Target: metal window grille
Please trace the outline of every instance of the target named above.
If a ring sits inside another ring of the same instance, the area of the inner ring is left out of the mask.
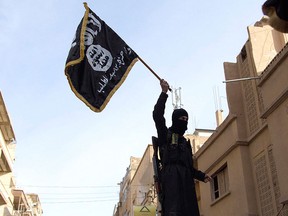
[[[265,154],[264,153],[259,156],[260,157],[255,158],[254,162],[256,177],[257,186],[259,195],[260,206],[262,214],[262,216],[271,216],[275,215],[273,204],[272,190],[270,185],[269,180],[267,165]]]

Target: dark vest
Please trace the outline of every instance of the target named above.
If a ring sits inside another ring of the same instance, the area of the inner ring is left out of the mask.
[[[183,136],[179,137],[178,138],[177,134],[173,134],[169,129],[167,135],[167,140],[166,144],[164,144],[160,150],[160,156],[163,166],[175,164],[183,166],[190,167],[193,165],[192,156],[192,150],[190,142],[190,140],[187,141]]]

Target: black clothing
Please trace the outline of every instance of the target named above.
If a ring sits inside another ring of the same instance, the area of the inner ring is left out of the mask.
[[[164,212],[163,216],[199,216],[199,212],[195,188],[194,178],[199,180],[204,181],[205,177],[205,173],[197,170],[193,167],[192,151],[190,141],[188,141],[181,135],[176,133],[169,128],[166,127],[166,122],[164,116],[165,106],[168,96],[167,94],[162,92],[154,108],[153,117],[156,127],[158,135],[160,154],[162,162],[162,186],[163,194],[162,211]]]
[[[188,117],[188,114],[186,110],[182,108],[178,109],[175,109],[172,114],[172,122],[177,121],[178,118],[182,116],[184,116]]]
[[[188,115],[187,111],[181,108],[179,109],[175,109],[172,114],[172,122],[171,131],[180,135],[183,136],[186,130],[187,130],[187,126],[188,122],[183,120],[179,120],[179,117],[186,116],[188,119]]]

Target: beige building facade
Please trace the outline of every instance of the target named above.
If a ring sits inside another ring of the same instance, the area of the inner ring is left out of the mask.
[[[134,157],[130,157],[130,161],[129,165],[126,170],[126,173],[122,180],[119,184],[120,188],[119,196],[119,200],[117,204],[114,209],[113,215],[116,216],[125,216],[132,215],[133,207],[132,202],[133,204],[132,195],[132,190],[134,186],[132,186],[132,180],[135,174],[140,162],[141,158]]]
[[[193,133],[194,134],[184,134],[185,138],[190,140],[191,148],[192,146],[192,154],[194,155],[202,146],[207,140],[215,131],[216,130],[206,129],[198,129],[197,127]]]
[[[126,175],[123,178],[120,184],[119,202],[118,202],[117,206],[114,211],[113,216],[130,216],[134,215],[134,207],[139,206],[148,206],[153,205],[156,209],[157,203],[157,197],[155,191],[153,178],[154,174],[152,162],[153,153],[153,149],[152,145],[148,145],[142,157],[143,158],[130,157],[130,164],[126,171]]]
[[[0,216],[42,216],[42,209],[40,201],[38,195],[34,194],[25,194],[23,190],[16,189],[16,184],[15,179],[13,173],[13,166],[15,159],[15,154],[16,140],[15,136],[9,116],[1,92],[0,93]]]
[[[287,98],[288,92],[288,44],[288,36],[273,29],[263,20],[248,28],[248,39],[237,57],[237,63],[224,63],[227,97],[229,109],[229,114],[222,124],[216,128],[216,132],[209,138],[196,154],[198,168],[207,172],[214,178],[211,184],[200,184],[200,202],[202,215],[226,216],[288,216],[288,210],[288,156],[288,102]],[[244,78],[253,78],[249,80],[238,80]]]

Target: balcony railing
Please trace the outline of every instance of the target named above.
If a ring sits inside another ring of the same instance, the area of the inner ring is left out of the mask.
[[[8,204],[9,196],[9,195],[5,187],[2,183],[1,181],[0,184],[0,205],[3,205]]]

